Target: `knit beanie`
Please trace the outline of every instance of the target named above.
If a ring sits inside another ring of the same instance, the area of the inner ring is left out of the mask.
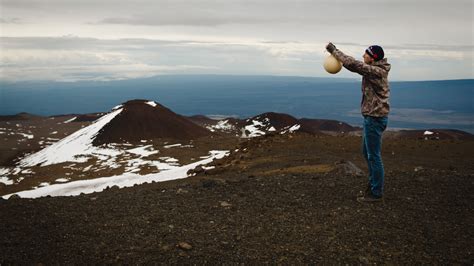
[[[376,45],[372,45],[366,49],[366,53],[370,55],[375,61],[378,61],[384,58],[384,52],[381,46]]]

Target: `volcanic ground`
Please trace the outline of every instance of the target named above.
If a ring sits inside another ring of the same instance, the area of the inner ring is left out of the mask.
[[[341,122],[296,120],[269,112],[246,120],[213,121],[201,116],[188,119],[213,133],[179,139],[159,138],[129,140],[113,147],[122,152],[114,162],[121,167],[107,167],[110,158],[88,157],[87,161],[20,167],[16,165],[22,159],[93,124],[92,119],[72,122],[75,115],[52,117],[33,117],[23,114],[15,118],[3,118],[0,124],[3,139],[1,161],[4,168],[19,169],[8,184],[0,187],[1,196],[38,186],[43,183],[53,184],[60,177],[67,177],[67,182],[121,174],[128,171],[138,176],[156,173],[165,174],[148,163],[173,158],[178,166],[191,165],[212,150],[227,150],[229,155],[188,171],[188,177],[183,179],[149,183],[122,188],[113,186],[101,192],[71,196],[28,198],[11,197],[7,200],[0,197],[0,264],[204,264],[258,264],[262,263],[289,264],[473,264],[473,231],[474,140],[465,132],[431,130],[403,132],[387,132],[383,144],[383,155],[386,172],[386,189],[383,203],[363,204],[356,201],[357,194],[366,187],[367,169],[360,150],[361,140],[360,131]],[[126,162],[139,159],[145,164],[130,165]],[[313,128],[311,133],[298,129]],[[186,122],[186,127],[194,127]]]

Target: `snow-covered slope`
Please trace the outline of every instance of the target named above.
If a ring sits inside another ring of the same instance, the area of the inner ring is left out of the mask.
[[[199,165],[204,165],[209,163],[215,159],[219,159],[227,155],[229,151],[210,151],[210,155],[206,158],[197,162],[170,169],[166,171],[145,175],[140,175],[132,173],[126,173],[122,175],[98,178],[94,179],[69,182],[69,183],[49,185],[31,190],[14,193],[23,198],[35,198],[47,196],[74,196],[85,192],[85,194],[102,191],[108,187],[116,186],[120,188],[126,187],[130,187],[136,184],[150,183],[154,181],[158,182],[186,178],[189,170],[194,168]],[[1,196],[5,199],[8,199],[12,194]]]
[[[112,155],[116,153],[113,149],[109,149],[94,147],[92,143],[95,137],[101,129],[122,111],[122,109],[118,109],[100,118],[92,124],[79,130],[63,139],[46,148],[24,158],[19,162],[19,166],[24,167],[29,167],[37,165],[45,166],[69,161],[70,162],[85,162],[91,155]]]

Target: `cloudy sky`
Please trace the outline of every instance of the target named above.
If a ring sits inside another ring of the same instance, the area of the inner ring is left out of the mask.
[[[325,77],[331,76],[322,69],[322,63],[327,54],[324,47],[330,40],[341,50],[359,59],[368,45],[378,44],[384,47],[388,59],[393,65],[391,75],[392,80],[420,80],[474,78],[473,50],[473,0],[394,0],[364,0],[358,1],[342,0],[322,1],[312,0],[150,0],[0,0],[0,79],[11,81],[34,80],[58,80],[65,81],[88,80],[107,80],[146,77],[162,74],[218,74],[283,75]],[[343,71],[333,77],[358,77],[347,71]]]

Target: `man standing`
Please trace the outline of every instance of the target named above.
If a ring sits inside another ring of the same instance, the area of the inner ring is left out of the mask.
[[[376,202],[382,200],[384,185],[384,169],[381,155],[382,135],[387,126],[389,109],[389,98],[390,92],[388,80],[388,76],[391,66],[384,57],[384,52],[381,46],[375,45],[368,47],[363,56],[363,62],[346,55],[336,48],[334,44],[330,43],[326,46],[327,51],[329,52],[341,62],[345,68],[352,72],[362,75],[362,93],[361,112],[364,118],[363,129],[363,154],[368,164],[369,174],[369,184],[364,194],[356,199],[361,202]]]

